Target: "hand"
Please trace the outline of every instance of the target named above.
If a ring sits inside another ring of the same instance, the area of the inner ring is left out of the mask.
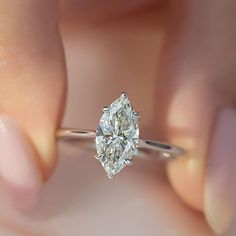
[[[236,7],[234,1],[196,1],[192,0],[167,3],[165,1],[156,3],[148,1],[135,5],[112,9],[112,5],[105,1],[101,8],[94,12],[88,7],[87,14],[77,14],[80,18],[73,18],[73,11],[69,10],[65,1],[62,16],[62,34],[66,43],[75,29],[84,34],[84,41],[78,41],[81,57],[68,62],[69,74],[77,59],[80,66],[78,94],[82,94],[79,104],[82,108],[86,101],[91,110],[97,115],[102,103],[125,89],[134,97],[143,117],[143,133],[149,137],[151,129],[154,135],[183,147],[187,150],[187,157],[171,163],[168,167],[168,174],[176,191],[186,203],[196,209],[204,212],[211,227],[217,232],[222,232],[227,229],[232,218],[234,202],[233,180],[234,166],[233,158],[234,152],[236,115],[234,109],[236,84],[234,78],[235,68],[234,37],[235,39],[234,14],[230,12]],[[56,1],[45,2],[24,0],[17,4],[2,0],[0,6],[3,12],[1,22],[6,22],[0,28],[2,37],[0,106],[4,115],[1,120],[2,126],[7,133],[2,132],[2,146],[1,172],[7,188],[17,204],[24,208],[34,204],[44,181],[52,174],[56,161],[55,132],[61,121],[65,100],[65,72],[64,59],[58,27],[57,6]],[[135,33],[135,29],[130,35],[126,32],[127,26],[125,19],[129,16],[141,20],[131,23],[136,30],[143,31],[143,38],[138,38],[136,47],[130,42],[127,54],[120,54],[127,46],[126,41],[121,43],[122,35],[111,35],[110,30],[114,33],[118,27],[131,38]],[[102,31],[124,47],[110,47],[110,39],[96,37],[103,35]],[[95,127],[98,116],[87,115],[85,123]],[[100,31],[85,31],[86,27],[93,29],[98,22],[100,26]],[[101,19],[101,10],[112,13]],[[93,93],[87,93],[86,88],[92,89],[91,80],[94,85]],[[153,27],[153,36],[147,31],[147,27]],[[142,19],[142,12],[147,12],[147,19]],[[24,200],[26,192],[30,199]],[[71,49],[67,45],[66,54]],[[71,25],[80,22],[77,27]],[[148,9],[148,4],[155,4]],[[148,32],[147,43],[145,36]],[[146,25],[139,25],[144,21]],[[14,149],[11,143],[15,143]],[[68,108],[73,105],[69,103]]]

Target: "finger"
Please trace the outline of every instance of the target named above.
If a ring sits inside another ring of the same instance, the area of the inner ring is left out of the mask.
[[[235,162],[236,164],[235,156],[236,134],[236,110],[229,107],[221,110],[217,116],[215,121],[213,134],[209,146],[209,155],[207,163],[206,181],[204,186],[205,214],[210,225],[216,233],[221,234],[225,233],[230,226],[235,212],[236,203],[235,200],[236,196],[235,175]]]
[[[166,113],[167,125],[167,131],[170,141],[181,146],[186,149],[186,157],[170,163],[168,167],[168,174],[174,187],[184,201],[196,209],[204,211],[209,224],[218,233],[224,232],[230,223],[233,207],[232,199],[235,191],[227,190],[234,188],[229,180],[233,173],[231,167],[234,161],[228,161],[225,168],[220,164],[220,160],[224,159],[222,151],[227,149],[227,160],[233,160],[233,144],[222,130],[229,130],[229,126],[233,129],[234,112],[226,112],[223,108],[231,105],[235,98],[232,92],[235,85],[230,78],[236,74],[232,67],[235,56],[232,50],[234,48],[232,39],[236,35],[234,29],[226,32],[224,27],[219,27],[219,18],[221,24],[231,27],[232,17],[229,10],[236,4],[232,1],[223,2],[211,0],[207,1],[181,1],[177,3],[173,1],[173,18],[171,32],[168,37],[168,44],[165,52],[162,75],[167,99],[169,103]],[[221,151],[217,151],[219,147]]]
[[[176,159],[177,160],[168,164],[168,173],[172,183],[176,190],[185,202],[192,207],[198,210],[203,210],[203,191],[205,172],[205,160],[206,151],[209,141],[209,137],[211,130],[216,108],[218,103],[214,95],[205,80],[195,80],[191,72],[181,73],[181,78],[178,77],[179,71],[179,65],[175,63],[176,67],[169,61],[168,64],[168,72],[164,74],[166,79],[161,86],[165,92],[165,98],[168,102],[158,107],[163,110],[163,105],[167,108],[164,117],[166,124],[166,134],[171,143],[174,143],[180,146],[186,150],[186,155]]]
[[[2,149],[0,164],[0,170],[8,188],[12,192],[16,191],[14,195],[23,201],[25,200],[25,195],[34,197],[33,191],[38,192],[41,186],[41,182],[49,177],[54,167],[56,160],[55,131],[60,121],[63,109],[65,85],[65,70],[63,54],[58,28],[57,1],[23,0],[19,2],[4,0],[0,0],[0,33],[1,37],[0,60],[0,76],[1,80],[0,93],[0,112],[5,115],[1,118],[1,134],[2,138],[1,149],[4,144],[7,148]],[[11,172],[13,167],[15,175]],[[14,167],[11,166],[15,163]]]

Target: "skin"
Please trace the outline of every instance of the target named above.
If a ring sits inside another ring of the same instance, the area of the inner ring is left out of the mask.
[[[126,27],[121,21],[126,17],[138,17],[141,11],[151,15],[154,7],[160,12],[159,20],[164,23],[155,31],[165,37],[156,42],[157,46],[163,52],[158,54],[157,63],[158,73],[156,77],[159,87],[154,91],[157,117],[157,125],[151,126],[149,130],[158,130],[161,138],[185,148],[187,157],[170,163],[167,167],[167,172],[173,187],[184,202],[196,210],[204,212],[203,193],[207,155],[215,118],[219,109],[224,106],[234,106],[236,99],[235,67],[236,57],[235,42],[236,38],[235,17],[236,4],[234,0],[201,0],[157,1],[145,0],[129,3],[123,0],[119,6],[115,6],[108,1],[104,0],[98,6],[95,0],[84,5],[79,1],[58,1],[23,0],[16,4],[8,0],[0,0],[0,22],[4,22],[0,27],[1,42],[0,53],[0,74],[1,78],[0,97],[0,111],[14,118],[21,125],[37,152],[40,165],[45,181],[51,176],[55,167],[57,154],[55,139],[55,131],[60,125],[64,110],[66,89],[66,77],[65,60],[59,28],[59,19],[61,34],[64,39],[69,32],[78,30],[77,26],[103,24],[111,26],[120,21],[120,27]],[[146,124],[151,120],[154,114],[148,113]],[[37,14],[32,13],[32,8],[38,8]],[[108,89],[113,84],[112,79],[107,84]],[[202,114],[202,106],[207,107],[206,111]],[[141,78],[137,83],[142,86],[143,82]],[[140,94],[133,93],[137,100]],[[154,85],[156,81],[150,79],[150,83]],[[82,86],[86,86],[86,82],[82,82]],[[133,81],[127,81],[131,85]]]

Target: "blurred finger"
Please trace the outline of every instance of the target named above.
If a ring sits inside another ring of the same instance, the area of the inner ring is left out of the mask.
[[[3,148],[1,154],[0,168],[2,176],[6,183],[8,189],[16,199],[26,202],[31,202],[25,196],[37,197],[32,192],[39,192],[43,182],[51,173],[55,165],[56,159],[55,132],[60,121],[63,109],[65,89],[65,72],[64,59],[58,27],[58,16],[57,1],[24,0],[19,1],[0,0],[0,36],[1,47],[0,50],[0,75],[1,79],[0,96],[0,112],[4,115],[1,119],[1,127],[0,136],[2,137],[1,146],[6,145],[8,148]],[[13,168],[15,174],[11,174],[11,168]]]

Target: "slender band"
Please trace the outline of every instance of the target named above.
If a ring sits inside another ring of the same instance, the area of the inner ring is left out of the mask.
[[[140,151],[145,152],[156,151],[162,153],[163,157],[168,159],[171,158],[175,158],[175,156],[180,155],[184,153],[183,149],[174,145],[169,144],[151,140],[147,140],[139,139],[138,147],[137,147]],[[60,128],[57,133],[57,139],[75,140],[83,142],[91,142],[95,143],[96,132],[87,130],[78,129],[64,128]]]

